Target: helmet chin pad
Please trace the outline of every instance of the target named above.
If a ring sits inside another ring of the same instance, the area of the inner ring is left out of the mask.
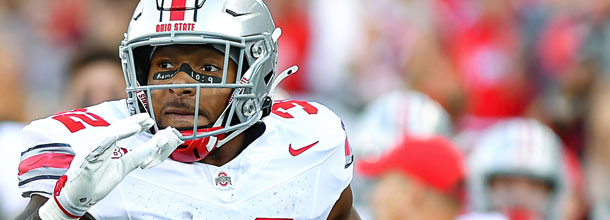
[[[190,140],[186,140],[182,145],[178,146],[170,156],[170,158],[176,161],[188,163],[196,162],[201,160],[207,157],[211,152],[217,148],[218,141],[223,139],[227,136],[223,133],[214,136],[206,137]],[[210,128],[197,129],[197,133],[208,132],[216,130],[222,129],[222,127],[214,127]],[[179,132],[184,136],[193,136],[193,130],[184,130]],[[212,145],[208,148],[208,144]]]

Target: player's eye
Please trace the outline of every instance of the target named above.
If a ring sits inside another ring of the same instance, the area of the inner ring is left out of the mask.
[[[164,61],[160,63],[159,66],[160,68],[167,69],[173,69],[175,68],[174,65],[171,64],[171,63]]]
[[[205,65],[200,69],[206,72],[215,72],[220,70],[221,69],[213,65],[208,64],[206,65]]]

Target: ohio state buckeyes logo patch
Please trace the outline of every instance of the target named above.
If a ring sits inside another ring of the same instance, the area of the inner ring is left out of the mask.
[[[214,184],[216,188],[223,190],[231,189],[232,187],[232,177],[225,171],[219,171],[214,180]]]

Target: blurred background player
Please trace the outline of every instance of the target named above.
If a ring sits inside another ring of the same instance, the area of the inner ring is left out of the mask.
[[[377,157],[390,151],[401,141],[404,135],[407,135],[415,137],[436,135],[450,138],[453,133],[452,123],[448,114],[441,105],[424,94],[411,90],[398,90],[398,89],[380,97],[367,106],[363,113],[359,117],[354,127],[346,126],[351,137],[351,141],[357,164],[360,158],[372,158]],[[363,219],[372,219],[371,211],[371,203],[370,199],[373,182],[369,179],[365,178],[358,173],[355,173],[352,183],[354,190],[354,203],[360,214]]]
[[[462,204],[463,188],[463,182],[465,178],[465,171],[461,152],[447,139],[439,136],[417,137],[405,136],[394,148],[387,152],[383,156],[372,161],[365,161],[358,164],[358,172],[368,176],[375,176],[379,178],[372,196],[375,219],[384,220],[407,220],[411,219],[426,220],[451,220],[457,217]]]
[[[416,91],[406,90],[396,90],[386,94],[378,98],[368,105],[360,116],[353,132],[353,141],[356,147],[356,155],[363,155],[378,154],[384,152],[399,140],[405,133],[413,136],[438,135],[450,138],[453,134],[453,129],[451,119],[442,106],[425,94]]]
[[[549,128],[534,119],[513,118],[499,122],[492,127],[484,131],[468,158],[469,176],[469,196],[471,208],[478,213],[496,212],[501,213],[514,220],[553,219],[579,219],[583,217],[583,213],[574,205],[573,184],[570,180],[569,165],[564,156],[561,140]]]

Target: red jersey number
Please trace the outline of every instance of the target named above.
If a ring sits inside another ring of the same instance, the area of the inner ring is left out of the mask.
[[[72,133],[76,132],[85,128],[83,122],[91,126],[98,127],[103,126],[107,126],[111,125],[99,116],[95,114],[86,111],[86,109],[76,109],[71,111],[58,113],[51,118],[60,122],[66,126]],[[80,119],[80,121],[74,120],[76,119]]]
[[[289,100],[285,100],[287,101],[281,101],[277,103],[272,106],[272,112],[277,115],[284,118],[293,118],[295,117],[286,111],[290,109],[297,106],[297,105],[302,107],[302,109],[310,115],[318,113],[318,109],[309,103],[305,101]],[[284,111],[280,111],[281,108]]]

